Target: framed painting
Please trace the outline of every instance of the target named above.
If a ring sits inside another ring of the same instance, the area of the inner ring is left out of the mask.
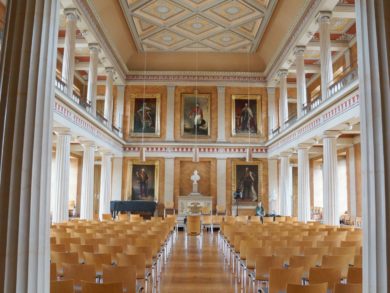
[[[154,201],[158,201],[159,177],[159,166],[158,161],[154,162],[133,162],[129,163],[128,168],[126,184],[126,196],[127,200],[139,200]]]
[[[160,94],[145,94],[145,97],[141,94],[132,94],[130,97],[130,136],[135,137],[160,137]]]
[[[262,134],[261,115],[262,111],[261,104],[262,106],[261,95],[232,95],[232,136],[247,136],[251,135],[256,136],[261,136]]]
[[[193,137],[206,138],[210,137],[210,104],[211,94],[201,94],[193,93],[191,94],[182,94],[181,101],[182,108],[181,111],[181,135],[184,137]]]
[[[233,162],[232,175],[232,188],[233,194],[237,192],[239,195],[238,199],[242,202],[256,202],[261,199],[261,184],[260,180],[261,176],[261,162]]]

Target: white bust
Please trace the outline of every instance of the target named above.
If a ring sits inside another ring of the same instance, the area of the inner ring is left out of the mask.
[[[200,179],[200,177],[197,170],[194,170],[193,175],[191,177],[192,182],[193,180],[193,184],[197,184]]]

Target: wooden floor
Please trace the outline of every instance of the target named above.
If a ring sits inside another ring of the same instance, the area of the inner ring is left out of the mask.
[[[202,236],[185,236],[184,232],[180,232],[173,247],[172,254],[164,268],[161,278],[160,289],[162,293],[189,292],[203,293],[204,292],[236,292],[236,286],[233,274],[224,265],[223,255],[218,249],[217,238],[218,233],[205,232]]]

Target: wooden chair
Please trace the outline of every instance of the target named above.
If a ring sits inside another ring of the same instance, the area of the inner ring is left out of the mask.
[[[300,255],[300,247],[277,247],[274,249],[274,253],[277,257],[278,256],[282,257],[285,264],[288,264],[291,257],[295,255]]]
[[[102,214],[102,221],[112,221],[113,219],[112,220],[112,215],[109,213],[105,213],[107,214]]]
[[[321,284],[302,285],[296,284],[288,284],[286,293],[327,293],[327,283],[323,283]]]
[[[310,268],[315,267],[317,263],[318,257],[317,255],[308,255],[304,256],[292,256],[289,261],[289,267],[295,268],[299,267],[303,267],[303,277],[308,279]]]
[[[354,267],[362,267],[362,255],[355,255],[354,258]]]
[[[200,216],[187,216],[187,234],[195,236],[200,235],[201,230],[200,223]]]
[[[136,278],[139,279],[145,279],[145,273],[146,265],[145,256],[142,254],[134,255],[124,254],[118,253],[117,256],[118,262],[118,266],[135,266],[136,268]]]
[[[56,264],[57,270],[57,274],[62,274],[63,268],[63,264],[67,263],[68,264],[78,264],[79,262],[77,253],[65,252],[66,253],[58,252],[51,252],[51,262]]]
[[[57,270],[56,263],[50,263],[50,280],[53,281],[57,280]]]
[[[51,244],[50,247],[50,251],[53,252],[68,252],[66,248],[65,244]]]
[[[72,243],[79,244],[81,243],[81,239],[77,237],[70,237],[68,238],[61,238],[57,239],[57,243],[60,244],[64,244],[66,249],[66,251],[70,251],[70,244]]]
[[[339,269],[341,273],[341,277],[343,278],[347,277],[348,267],[349,269],[350,264],[353,264],[354,256],[352,255],[339,255],[335,256],[323,255],[322,260],[321,267],[328,268],[337,268]]]
[[[360,267],[349,267],[348,270],[347,279],[347,283],[353,283],[362,284],[362,268]]]
[[[84,262],[84,252],[89,252],[93,253],[95,250],[94,246],[93,245],[83,244],[79,244],[71,243],[70,246],[70,252],[76,252],[78,253],[79,261],[80,263]]]
[[[67,280],[55,281],[51,280],[50,285],[50,293],[74,293],[74,281],[72,280]]]
[[[81,285],[81,281],[94,282],[96,281],[96,277],[95,268],[93,265],[79,264],[64,264],[63,277],[64,280],[73,280],[76,287]]]
[[[111,259],[111,254],[107,253],[96,253],[84,252],[84,256],[85,264],[95,265],[96,273],[100,274],[102,271],[102,266],[103,264],[110,265],[112,264]]]
[[[328,285],[328,289],[332,290],[333,289],[335,284],[340,283],[341,275],[340,270],[336,268],[324,268],[320,267],[322,268],[311,268],[309,272],[309,283],[312,284],[327,283]]]
[[[81,287],[81,293],[123,293],[123,288],[122,283],[96,283],[82,282]]]
[[[256,293],[259,282],[267,282],[269,279],[270,272],[271,268],[282,268],[283,266],[283,258],[275,256],[256,256],[255,265],[255,274],[252,278],[253,286],[255,290]]]
[[[274,222],[274,217],[263,217],[263,223],[270,223]]]
[[[98,252],[104,254],[109,254],[111,257],[111,262],[113,263],[117,263],[117,253],[122,253],[123,251],[123,247],[118,245],[107,245],[99,244],[98,247]]]
[[[362,293],[362,284],[336,284],[334,288],[333,293]]]
[[[103,283],[122,283],[123,287],[123,289],[125,289],[127,293],[136,293],[136,266],[113,266],[103,265]]]
[[[269,285],[269,293],[278,293],[281,291],[285,291],[287,288],[287,284],[301,284],[301,281],[303,272],[303,268],[291,268],[287,269],[281,268],[273,268],[270,270]]]

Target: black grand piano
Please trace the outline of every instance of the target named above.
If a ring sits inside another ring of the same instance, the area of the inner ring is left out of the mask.
[[[132,201],[111,201],[110,204],[110,211],[114,219],[120,212],[127,212],[139,214],[143,216],[149,217],[153,216],[157,206],[157,202],[153,201],[152,201],[130,200]]]

